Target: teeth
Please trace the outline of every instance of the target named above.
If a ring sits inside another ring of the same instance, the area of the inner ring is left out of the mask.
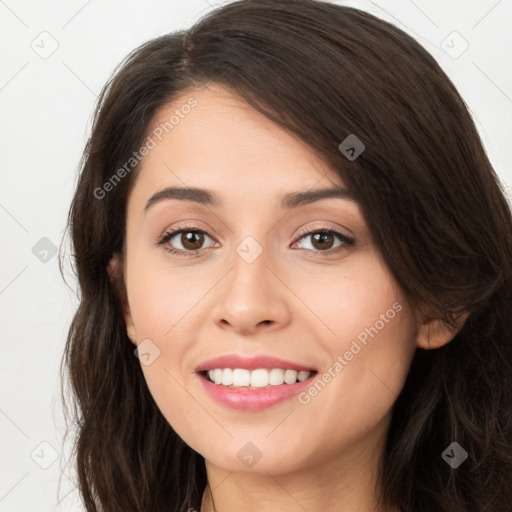
[[[285,373],[283,370],[279,369],[271,369],[269,373],[269,384],[272,385],[282,385],[285,381]],[[288,370],[287,372],[292,372],[292,370]]]
[[[246,370],[250,374],[250,378],[247,380],[250,380],[250,386],[255,387],[265,387],[269,385],[269,372],[265,369],[257,369],[250,372]]]
[[[216,384],[221,384],[222,380],[222,377],[223,373],[222,369],[215,369],[214,371],[213,369],[214,375],[214,379],[213,379]]]
[[[236,387],[249,386],[251,383],[251,371],[244,369],[234,369],[233,374],[232,385]]]
[[[297,380],[297,371],[293,370],[287,370],[284,374],[284,381],[288,384],[292,384],[296,382]]]
[[[233,384],[233,370],[228,368],[227,368],[223,370],[221,384],[225,386],[228,386]]]
[[[310,376],[312,372],[306,371],[285,370],[276,368],[268,370],[264,369],[249,370],[245,369],[216,368],[208,371],[207,373],[209,380],[217,384],[234,387],[248,387],[259,388],[282,385],[283,383],[292,384],[306,380]]]
[[[309,377],[310,373],[311,372],[305,371],[300,371],[298,374],[297,378],[299,381],[303,381],[305,380]]]

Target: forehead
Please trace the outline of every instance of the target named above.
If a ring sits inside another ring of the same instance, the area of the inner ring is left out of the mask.
[[[221,195],[247,201],[279,195],[291,190],[306,190],[331,186],[344,186],[341,178],[328,167],[309,146],[253,108],[231,90],[215,85],[206,88],[190,90],[159,110],[150,125],[147,135],[153,139],[155,144],[142,161],[132,196],[139,201],[147,200],[156,190],[173,185],[205,188],[223,191]],[[195,105],[190,108],[183,105]]]

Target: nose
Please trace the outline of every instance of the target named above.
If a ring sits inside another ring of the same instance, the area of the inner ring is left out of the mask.
[[[274,330],[284,328],[290,321],[290,311],[289,306],[290,292],[283,283],[287,280],[272,267],[280,267],[272,263],[265,250],[258,257],[250,263],[236,253],[233,259],[233,266],[223,281],[219,295],[219,301],[216,310],[215,320],[218,326],[224,329],[230,329],[239,334],[250,335],[266,330]]]

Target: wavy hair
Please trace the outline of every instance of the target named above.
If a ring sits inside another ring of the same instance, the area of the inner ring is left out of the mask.
[[[213,82],[228,87],[273,121],[301,139],[321,156],[355,194],[380,253],[415,309],[426,308],[452,328],[461,311],[470,311],[469,317],[451,342],[433,351],[417,348],[404,386],[394,404],[382,465],[380,501],[384,510],[394,506],[403,512],[503,512],[512,506],[512,214],[497,176],[490,163],[467,106],[434,58],[417,42],[397,27],[361,10],[315,0],[241,0],[210,12],[190,28],[156,38],[135,49],[117,68],[99,95],[90,136],[80,164],[80,174],[68,218],[80,302],[70,327],[61,366],[62,379],[71,385],[71,398],[61,389],[69,426],[76,430],[72,451],[81,497],[88,512],[182,512],[199,508],[206,481],[204,458],[183,442],[162,415],[150,393],[127,334],[121,307],[124,291],[123,281],[110,280],[106,267],[114,254],[123,252],[127,199],[138,171],[138,165],[100,199],[97,192],[140,147],[158,110],[186,92]],[[365,153],[350,162],[337,147],[351,133],[365,143]],[[454,441],[467,451],[468,459],[455,470],[440,455]]]

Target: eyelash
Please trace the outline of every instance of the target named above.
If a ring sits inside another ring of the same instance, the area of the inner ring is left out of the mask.
[[[344,244],[334,249],[330,249],[325,251],[306,249],[308,251],[319,253],[323,256],[328,256],[338,252],[341,250],[345,250],[350,246],[352,246],[356,243],[354,239],[331,228],[324,227],[313,230],[304,230],[298,233],[297,241],[309,235],[313,235],[318,233],[327,234],[331,234],[339,238]],[[193,226],[188,226],[177,226],[175,229],[165,232],[161,238],[156,243],[157,246],[162,246],[165,244],[178,233],[189,232],[201,233],[210,236],[205,231]],[[200,249],[193,251],[184,251],[172,248],[173,247],[163,247],[169,253],[183,257],[192,257],[202,250]]]

